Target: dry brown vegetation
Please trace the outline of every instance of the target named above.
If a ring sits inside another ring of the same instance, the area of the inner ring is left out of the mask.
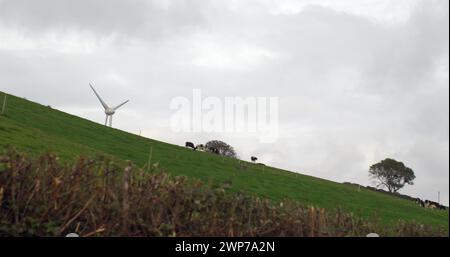
[[[173,177],[162,171],[147,167],[139,168],[130,163],[123,168],[104,157],[100,157],[95,160],[81,157],[72,164],[61,163],[56,156],[49,154],[33,159],[12,149],[0,155],[0,236],[59,236],[74,232],[84,236],[364,236],[371,232],[376,232],[383,236],[448,236],[444,228],[431,227],[411,222],[399,222],[392,226],[383,226],[375,220],[365,220],[348,213],[337,210],[328,211],[289,201],[278,203],[240,193],[228,193],[224,187],[213,187],[181,177]]]

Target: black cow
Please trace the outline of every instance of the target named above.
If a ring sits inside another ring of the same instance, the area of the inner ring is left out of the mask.
[[[191,148],[195,150],[195,145],[191,142],[186,142],[185,145],[185,147]]]
[[[259,159],[256,157],[252,156],[251,159],[252,162],[255,162]]]

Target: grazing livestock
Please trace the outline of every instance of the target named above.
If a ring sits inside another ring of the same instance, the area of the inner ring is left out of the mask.
[[[252,156],[251,159],[252,162],[255,162],[259,159],[256,157]]]
[[[204,145],[202,144],[200,144],[196,146],[195,149],[195,150],[203,152],[207,150],[206,149]]]
[[[441,205],[439,205],[439,210],[444,210],[444,211],[448,209],[448,207]]]
[[[439,204],[439,203],[428,200],[426,200],[424,201],[417,197],[415,202],[421,206],[421,207],[431,209],[447,210],[447,207]]]
[[[429,200],[425,200],[425,206],[426,208],[435,209],[439,208],[439,204],[435,202]]]
[[[195,147],[193,143],[191,142],[186,142],[185,145],[185,147],[189,148],[193,148],[191,149],[195,150]]]
[[[416,203],[420,205],[421,207],[425,208],[425,204],[424,201],[419,198],[417,198],[416,201]]]

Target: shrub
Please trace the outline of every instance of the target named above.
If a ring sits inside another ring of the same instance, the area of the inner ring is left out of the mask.
[[[410,222],[400,222],[392,226],[383,226],[373,221],[367,221],[338,209],[330,212],[320,208],[304,206],[298,203],[289,201],[278,203],[240,193],[229,193],[222,187],[205,186],[200,181],[188,180],[184,177],[173,177],[162,171],[145,172],[129,162],[123,169],[106,158],[91,159],[84,157],[78,158],[73,164],[61,163],[56,155],[46,154],[34,160],[12,149],[0,155],[0,236],[59,236],[74,232],[84,236],[364,236],[370,232],[376,232],[382,236],[447,236],[445,229],[426,226]]]

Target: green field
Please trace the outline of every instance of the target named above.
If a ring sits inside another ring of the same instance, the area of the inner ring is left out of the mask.
[[[80,155],[108,155],[120,162],[127,160],[131,160],[138,165],[144,166],[148,162],[150,149],[152,149],[152,164],[158,163],[163,170],[175,175],[182,175],[203,180],[212,183],[231,182],[231,191],[242,191],[274,200],[292,199],[305,204],[331,209],[338,207],[365,217],[378,217],[385,225],[400,220],[413,220],[426,224],[448,226],[449,215],[448,211],[429,210],[421,208],[413,202],[385,194],[365,189],[358,190],[356,187],[299,174],[270,167],[265,167],[242,161],[225,158],[213,154],[200,152],[194,152],[185,148],[146,138],[108,127],[20,98],[8,95],[5,115],[0,116],[0,148],[5,148],[11,146],[35,155],[50,151],[68,160]],[[4,93],[0,92],[0,110],[3,103]]]

